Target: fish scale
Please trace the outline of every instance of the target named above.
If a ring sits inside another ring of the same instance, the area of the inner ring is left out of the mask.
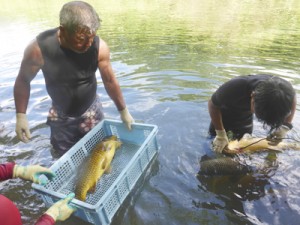
[[[97,182],[102,176],[106,172],[110,169],[110,165],[113,158],[115,154],[115,150],[121,146],[121,142],[117,140],[117,136],[111,136],[106,138],[102,142],[98,143],[86,160],[83,161],[79,174],[79,177],[76,182],[75,191],[75,196],[78,200],[85,201],[87,193],[96,191],[95,190]]]

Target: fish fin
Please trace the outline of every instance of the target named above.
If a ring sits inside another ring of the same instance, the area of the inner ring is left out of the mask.
[[[98,183],[96,183],[90,188],[90,192],[93,193],[96,191],[96,184]]]
[[[87,192],[90,193],[94,193],[96,190],[97,180],[98,179],[94,178],[91,183],[91,185],[88,190]]]
[[[111,169],[112,171],[111,166],[110,164],[106,169],[105,171],[106,175],[107,173],[111,173]]]
[[[113,145],[112,141],[111,143],[110,141],[107,146],[107,147],[106,151],[110,151],[112,149]]]
[[[100,169],[106,170],[107,160],[108,159],[104,158],[102,164],[102,168]]]
[[[279,149],[273,148],[272,147],[270,148],[269,146],[268,150],[277,152],[281,152],[282,154],[283,151]]]

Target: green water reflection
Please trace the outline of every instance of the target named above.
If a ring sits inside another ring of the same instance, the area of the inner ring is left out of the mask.
[[[230,46],[232,51],[238,54],[247,53],[250,45],[259,47],[262,52],[268,47],[282,48],[283,53],[287,53],[288,49],[284,48],[287,43],[291,44],[289,49],[298,46],[299,40],[300,2],[296,0],[247,0],[243,1],[233,0],[220,1],[216,0],[163,0],[159,1],[114,0],[110,1],[89,1],[98,11],[103,21],[102,29],[99,33],[107,40],[112,33],[123,34],[111,43],[112,46],[118,46],[119,51],[134,47],[142,50],[144,46],[155,45],[162,46],[166,44],[173,45],[174,52],[181,48],[186,48],[189,52],[197,54],[201,51],[210,51],[215,50],[216,54],[221,53],[225,48],[227,53]],[[45,27],[58,26],[58,12],[65,1],[45,1],[31,0],[25,1],[17,0],[7,1],[1,0],[0,18],[3,23],[16,20],[24,20],[30,23],[44,22]],[[200,48],[203,42],[209,42],[211,49]]]

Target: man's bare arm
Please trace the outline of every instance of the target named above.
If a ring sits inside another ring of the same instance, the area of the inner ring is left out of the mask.
[[[208,108],[212,123],[214,126],[215,130],[223,130],[224,128],[222,120],[222,115],[220,109],[216,106],[215,106],[211,100],[211,98],[208,102]]]
[[[100,40],[100,46],[98,58],[98,67],[100,71],[101,77],[104,84],[104,86],[107,92],[110,97],[114,102],[116,106],[119,111],[123,110],[126,106],[120,87],[118,82],[112,69],[112,67],[110,61],[110,53],[109,48],[106,43],[102,40]]]
[[[33,42],[28,45],[24,52],[24,55],[22,60],[20,69],[14,85],[14,95],[16,110],[17,113],[26,113],[28,103],[30,94],[30,83],[34,78],[43,65],[44,63],[40,48],[39,47],[36,40],[33,41]]]

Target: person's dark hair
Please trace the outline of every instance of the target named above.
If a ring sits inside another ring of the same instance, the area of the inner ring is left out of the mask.
[[[66,29],[69,33],[72,33],[76,31],[76,29],[81,28],[87,28],[91,32],[93,33],[97,31],[97,30],[100,26],[101,19],[99,17],[97,13],[92,6],[85,2],[81,1],[72,1],[63,5],[62,9],[61,9],[59,17],[60,21],[60,25]]]
[[[260,82],[254,91],[254,108],[257,119],[265,124],[263,125],[269,125],[272,130],[282,125],[285,119],[291,111],[292,106],[295,95],[295,91],[290,82],[275,76],[267,80]]]

